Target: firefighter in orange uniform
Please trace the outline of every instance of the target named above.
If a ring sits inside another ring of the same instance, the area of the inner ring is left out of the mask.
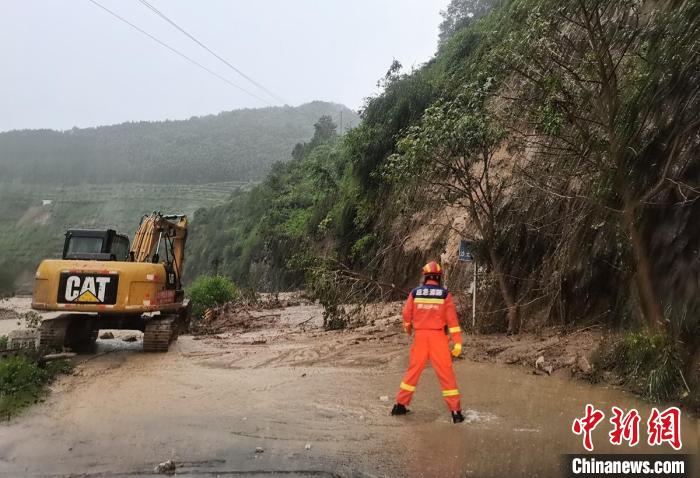
[[[415,330],[414,337],[410,352],[409,367],[400,385],[395,404],[392,410],[391,415],[404,415],[410,411],[406,407],[410,402],[422,372],[429,359],[438,377],[442,390],[443,397],[452,415],[453,423],[464,422],[460,404],[460,397],[452,365],[452,356],[457,357],[461,354],[462,345],[461,334],[455,306],[451,295],[448,290],[441,286],[442,272],[441,266],[433,261],[423,267],[424,284],[412,290],[403,309],[403,328],[409,335]],[[445,327],[454,344],[450,352],[448,336],[445,332]]]

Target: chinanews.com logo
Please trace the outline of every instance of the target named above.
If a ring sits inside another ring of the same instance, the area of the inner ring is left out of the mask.
[[[616,406],[611,407],[608,421],[609,425],[607,437],[610,444],[614,446],[626,445],[632,449],[643,441],[650,447],[660,447],[659,451],[665,454],[591,454],[595,449],[593,438],[593,432],[596,428],[605,424],[606,413],[591,404],[586,404],[583,416],[574,419],[571,426],[572,433],[580,437],[583,448],[588,454],[566,455],[564,462],[567,476],[593,476],[597,477],[628,476],[649,476],[682,477],[691,476],[694,470],[691,468],[690,455],[667,453],[671,450],[678,451],[682,450],[681,411],[678,407],[670,407],[663,410],[653,407],[647,417],[643,417],[638,410],[633,408],[626,411]]]

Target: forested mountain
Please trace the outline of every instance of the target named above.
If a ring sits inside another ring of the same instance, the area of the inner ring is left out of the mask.
[[[262,184],[237,196],[227,205],[199,211],[195,216],[190,271],[227,274],[244,286],[276,289],[302,286],[315,293],[337,325],[348,319],[341,304],[387,297],[400,298],[417,279],[420,264],[430,259],[441,259],[447,270],[447,284],[465,307],[472,268],[456,260],[460,239],[470,240],[479,268],[478,330],[512,333],[544,325],[620,327],[637,332],[618,342],[608,367],[634,367],[623,372],[648,396],[661,401],[689,391],[700,404],[700,206],[700,55],[700,1],[585,0],[565,3],[555,0],[452,0],[445,13],[437,55],[422,67],[406,72],[396,60],[380,82],[383,92],[365,102],[360,125],[341,138],[332,135],[295,147],[295,162],[275,167]]]
[[[262,290],[278,290],[303,284],[303,275],[295,275],[285,262],[298,255],[313,253],[313,241],[321,239],[326,230],[319,234],[312,226],[324,221],[330,225],[333,221],[321,216],[332,214],[337,217],[342,214],[343,202],[336,202],[335,206],[340,208],[331,213],[339,191],[338,179],[343,173],[345,158],[339,151],[341,144],[336,125],[327,117],[322,117],[315,125],[315,132],[309,143],[298,143],[293,151],[291,161],[276,164],[262,183],[247,191],[238,189],[227,204],[197,211],[191,229],[185,275],[191,280],[199,274],[216,273],[235,277],[240,283]]]
[[[260,180],[275,162],[288,160],[292,146],[312,135],[314,123],[323,115],[328,115],[338,123],[341,113],[344,127],[348,129],[358,123],[357,114],[342,105],[317,101],[296,107],[288,106],[238,110],[178,121],[139,122],[64,131],[44,130],[25,130],[0,133],[0,181],[17,180],[26,183],[48,183],[55,184],[140,182],[189,184],[228,181],[249,181]]]
[[[233,111],[181,121],[141,122],[60,132],[47,130],[0,132],[0,247],[0,295],[31,291],[32,277],[37,265],[44,258],[56,257],[62,249],[63,235],[67,228],[113,228],[132,235],[141,216],[155,210],[193,214],[198,208],[223,204],[237,188],[248,189],[251,183],[260,180],[274,163],[292,160],[293,147],[313,134],[315,124],[326,125],[340,120],[341,111],[344,129],[357,125],[358,115],[340,105],[322,102],[315,102],[296,107],[281,107]]]

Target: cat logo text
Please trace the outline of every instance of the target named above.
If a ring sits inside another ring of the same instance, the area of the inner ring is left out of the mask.
[[[117,293],[119,276],[116,274],[103,274],[75,273],[65,272],[61,274],[58,295],[57,299],[59,303],[84,304],[104,304],[108,305],[115,304]]]

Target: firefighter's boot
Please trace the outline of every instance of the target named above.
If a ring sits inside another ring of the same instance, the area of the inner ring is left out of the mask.
[[[404,405],[396,403],[393,407],[391,411],[391,416],[405,415],[410,412]]]

